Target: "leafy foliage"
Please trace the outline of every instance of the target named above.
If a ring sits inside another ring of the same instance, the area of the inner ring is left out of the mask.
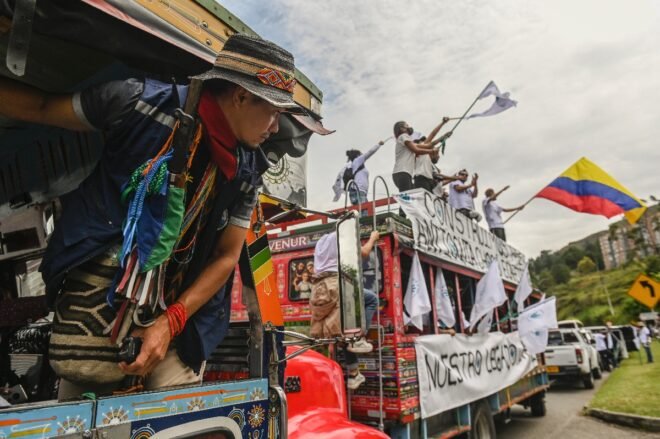
[[[638,319],[638,314],[649,310],[629,296],[627,292],[638,274],[644,272],[660,280],[660,258],[651,257],[641,261],[636,261],[614,270],[587,273],[583,274],[576,271],[566,283],[558,283],[549,287],[542,287],[541,283],[545,278],[543,274],[536,278],[536,286],[543,289],[548,296],[552,295],[557,297],[557,310],[559,319],[575,318],[580,320],[586,325],[601,325],[607,320],[611,320],[616,324],[626,324]],[[607,297],[608,292],[612,303],[614,315],[610,313]]]
[[[584,256],[580,261],[577,266],[577,270],[579,273],[586,274],[594,272],[597,268],[595,263],[594,262],[590,257],[586,256]]]

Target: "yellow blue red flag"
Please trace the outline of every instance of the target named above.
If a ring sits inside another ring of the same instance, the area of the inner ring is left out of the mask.
[[[647,208],[642,201],[635,197],[632,193],[594,163],[583,157],[571,166],[536,195],[537,198],[544,198],[555,202],[576,211],[604,216],[608,218],[623,213],[630,224],[636,223],[643,214]]]

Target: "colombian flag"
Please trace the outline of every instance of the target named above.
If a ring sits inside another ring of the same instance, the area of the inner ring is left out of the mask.
[[[547,199],[579,212],[602,215],[608,218],[623,213],[630,224],[636,223],[643,214],[647,207],[629,191],[594,163],[583,157],[570,167],[535,196]]]

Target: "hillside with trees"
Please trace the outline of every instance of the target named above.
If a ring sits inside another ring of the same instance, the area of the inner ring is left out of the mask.
[[[638,319],[639,312],[650,311],[626,294],[638,273],[644,273],[660,280],[660,259],[657,255],[644,258],[636,258],[620,267],[612,270],[604,270],[601,252],[598,246],[596,235],[591,235],[556,252],[542,251],[540,256],[530,261],[530,272],[534,285],[550,296],[556,296],[558,319],[578,318],[586,325],[601,325],[607,320],[611,320],[617,324],[626,324]],[[613,316],[607,298],[608,292],[612,304]]]

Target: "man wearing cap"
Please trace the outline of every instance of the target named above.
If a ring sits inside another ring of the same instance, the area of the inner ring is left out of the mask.
[[[234,35],[227,40],[212,69],[198,77],[204,84],[197,110],[203,136],[195,153],[191,149],[185,212],[196,202],[200,212],[195,223],[183,237],[186,248],[176,247],[168,265],[165,286],[167,311],[158,317],[153,324],[137,333],[143,340],[141,350],[135,362],[116,364],[117,347],[108,343],[103,332],[118,312],[105,304],[107,291],[118,269],[116,251],[122,240],[122,223],[128,214],[120,196],[133,171],[156,155],[173,131],[175,109],[183,107],[188,91],[187,86],[169,84],[148,78],[108,82],[72,95],[54,95],[5,79],[0,79],[0,114],[18,120],[55,126],[78,131],[101,131],[104,138],[104,150],[97,167],[77,189],[62,198],[63,211],[49,242],[41,267],[49,301],[55,308],[54,328],[70,336],[51,341],[51,356],[60,366],[60,399],[75,396],[83,392],[108,393],[116,389],[124,375],[146,376],[146,389],[200,382],[205,361],[225,336],[229,322],[231,276],[239,258],[264,172],[269,165],[260,145],[278,131],[280,114],[302,110],[293,100],[294,62],[292,55],[271,42],[243,35]],[[97,321],[91,322],[93,312],[70,325],[60,315],[71,315],[77,299],[83,296],[98,306]],[[99,327],[93,337],[76,327]],[[86,347],[79,352],[70,347],[77,339]],[[199,197],[202,186],[207,189],[203,199]]]
[[[509,188],[508,185],[496,193],[492,188],[488,188],[485,192],[485,197],[482,203],[482,206],[485,218],[488,224],[490,231],[496,236],[506,242],[506,236],[504,228],[504,223],[502,220],[502,212],[513,212],[524,209],[524,205],[513,208],[502,208],[496,201],[496,200],[500,194]]]

